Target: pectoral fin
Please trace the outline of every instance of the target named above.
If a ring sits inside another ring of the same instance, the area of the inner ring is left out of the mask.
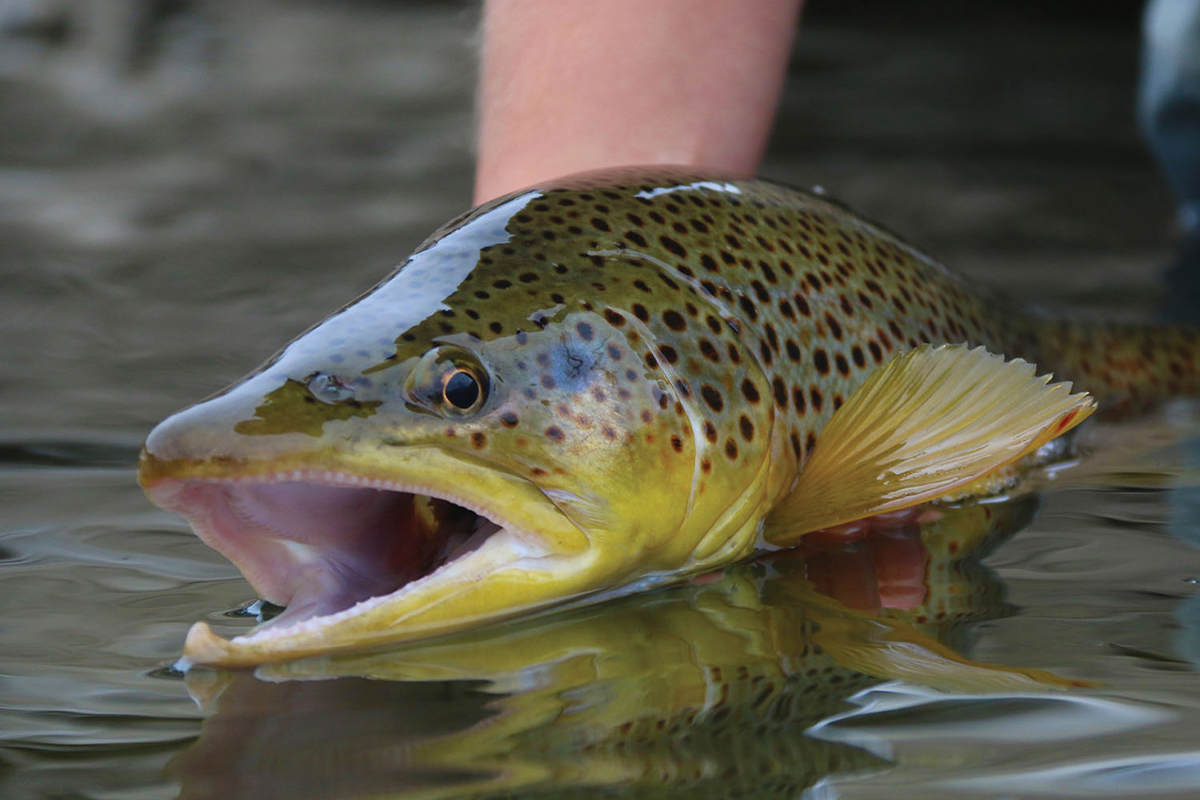
[[[790,494],[768,516],[763,535],[769,543],[788,547],[804,534],[881,513],[898,510],[941,497],[1017,459],[1079,424],[1095,410],[1095,401],[1085,393],[1070,394],[1070,383],[1049,384],[1050,376],[1034,376],[1034,366],[1020,359],[1011,361],[965,345],[922,346],[893,358],[870,377],[829,420]]]

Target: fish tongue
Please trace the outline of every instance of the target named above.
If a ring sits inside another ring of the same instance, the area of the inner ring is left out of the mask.
[[[334,551],[324,552],[313,549],[304,568],[304,575],[298,582],[298,587],[286,609],[261,627],[277,627],[310,618],[336,613],[372,597],[390,594],[416,575],[413,570],[395,571],[379,568],[369,556],[365,558],[360,554],[351,555]]]

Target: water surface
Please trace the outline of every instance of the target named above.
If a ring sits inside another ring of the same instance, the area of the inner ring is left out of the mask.
[[[1200,599],[1200,421],[1188,407],[1088,433],[1079,462],[1009,499],[882,532],[862,547],[736,567],[712,584],[686,586],[420,647],[236,674],[169,672],[188,625],[203,618],[227,636],[254,623],[241,610],[255,598],[233,568],[140,494],[133,472],[140,439],[159,418],[239,377],[305,327],[368,288],[428,232],[463,208],[469,193],[470,14],[453,5],[310,4],[291,12],[264,0],[255,12],[213,14],[207,3],[147,28],[150,47],[106,52],[103,39],[8,36],[0,63],[5,124],[0,140],[0,658],[0,796],[16,798],[282,798],[562,796],[938,798],[1049,797],[1192,797],[1200,793]],[[1170,204],[1128,121],[1136,39],[1123,21],[943,21],[918,27],[825,16],[813,2],[768,171],[797,185],[820,183],[962,269],[1017,296],[1089,313],[1146,318],[1153,300],[1153,268],[1170,254]],[[920,603],[907,609],[888,566],[918,556],[927,567]],[[989,92],[996,102],[983,114],[960,109]]]

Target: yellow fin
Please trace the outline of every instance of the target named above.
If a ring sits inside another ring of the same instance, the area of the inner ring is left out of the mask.
[[[1049,384],[1050,375],[1035,377],[1034,366],[1020,359],[1011,361],[965,345],[922,346],[893,358],[872,375],[829,420],[790,494],[768,515],[763,536],[772,545],[790,546],[804,534],[881,513],[899,510],[941,497],[1030,452],[1080,423],[1095,410],[1095,401],[1085,393],[1070,394],[1070,383]]]

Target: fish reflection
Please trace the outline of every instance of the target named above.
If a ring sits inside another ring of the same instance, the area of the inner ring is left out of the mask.
[[[809,738],[804,729],[847,707],[847,699],[868,686],[899,679],[948,691],[1029,691],[1082,685],[1043,671],[975,663],[956,652],[968,623],[1007,615],[1002,584],[979,563],[981,557],[1030,520],[1037,501],[1030,495],[1001,503],[974,504],[876,520],[851,545],[811,541],[803,548],[648,595],[638,595],[478,633],[377,653],[333,656],[259,667],[254,673],[191,672],[188,688],[216,714],[205,722],[200,739],[170,766],[186,800],[250,798],[529,796],[634,796],[793,797],[829,775],[886,769],[883,757],[849,745]]]

